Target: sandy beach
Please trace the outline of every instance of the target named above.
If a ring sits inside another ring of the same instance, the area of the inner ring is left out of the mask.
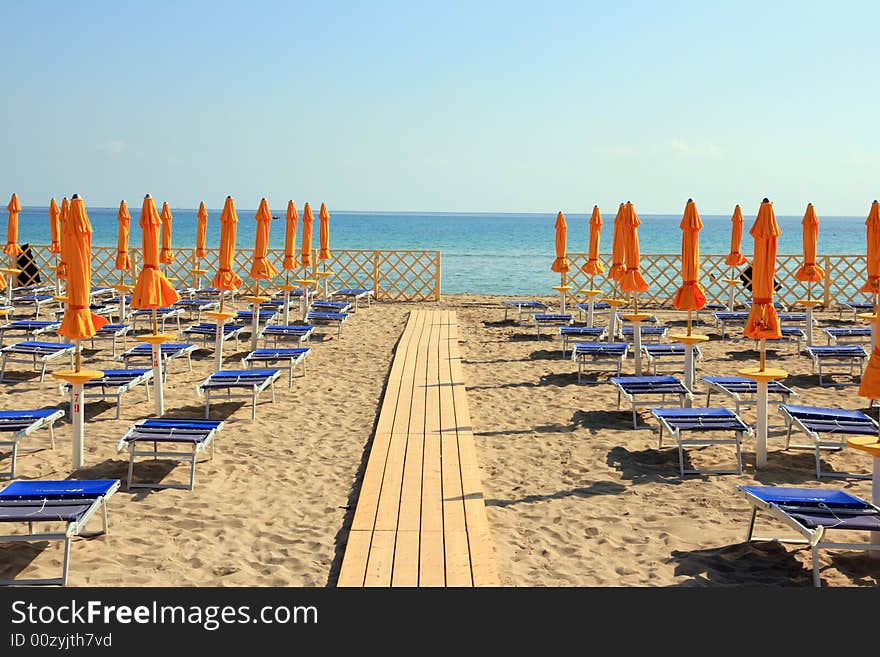
[[[643,426],[634,430],[629,406],[616,410],[616,391],[610,384],[577,384],[576,364],[561,357],[561,342],[547,331],[539,340],[533,326],[503,320],[502,296],[445,295],[440,303],[376,303],[351,317],[338,340],[333,328],[313,340],[306,376],[296,376],[292,390],[280,379],[275,404],[264,394],[252,423],[249,404],[237,402],[213,406],[212,416],[228,420],[217,440],[215,459],[197,464],[195,490],[119,491],[110,502],[110,535],[72,542],[70,585],[81,586],[335,586],[394,347],[412,308],[443,308],[458,312],[461,348],[486,503],[502,583],[507,586],[707,586],[734,585],[811,586],[810,551],[771,544],[745,545],[750,508],[735,486],[745,483],[838,487],[870,500],[870,480],[816,480],[812,450],[785,450],[782,429],[771,428],[768,467],[755,471],[753,441],[743,443],[744,474],[678,476],[678,452],[670,442],[658,450],[656,422],[646,410],[639,415]],[[76,477],[125,479],[128,457],[114,448],[132,422],[151,415],[155,407],[140,390],[126,396],[119,421],[112,403],[92,402],[87,405],[86,467]],[[784,342],[768,351],[769,361],[791,373],[785,383],[801,394],[798,404],[867,409],[855,386],[820,388],[808,358],[796,355],[793,343]],[[195,389],[213,368],[213,350],[199,350],[191,373],[180,359],[171,362],[166,395],[168,416],[201,418],[205,408]],[[11,366],[8,376],[21,381],[0,386],[1,408],[69,408],[50,375],[42,383],[22,366]],[[721,339],[716,327],[704,324],[697,329],[709,335],[697,373],[724,375],[758,362],[753,341]],[[57,543],[49,547],[0,544],[0,577],[52,576],[60,567],[62,553]],[[823,583],[832,586],[877,586],[877,564],[862,552],[822,553]],[[57,449],[21,454],[18,465],[19,479],[65,478],[70,475],[70,428],[65,419],[57,428]],[[828,470],[870,473],[870,457],[849,449],[823,455]],[[707,468],[729,466],[735,457],[732,446],[714,446],[688,452],[691,464]],[[137,466],[138,477],[184,481],[184,465],[172,471],[163,461]],[[107,342],[83,351],[88,367],[115,367]],[[246,337],[238,346],[226,344],[226,367],[233,367],[250,348]],[[816,313],[821,326],[848,324],[833,310]],[[682,327],[684,313],[655,311],[661,322]],[[23,442],[23,447],[48,446],[48,435],[41,431]],[[705,404],[705,387],[697,385],[696,406]],[[606,381],[606,370],[588,378]],[[825,344],[824,336],[816,329],[816,344]],[[771,425],[782,421],[771,409]],[[634,372],[629,358],[623,373]],[[754,421],[750,408],[743,418]]]

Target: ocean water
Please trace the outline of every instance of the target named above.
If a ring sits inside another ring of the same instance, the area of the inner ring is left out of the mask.
[[[560,278],[549,269],[554,257],[555,214],[511,214],[341,212],[331,210],[331,249],[419,249],[440,250],[442,259],[442,289],[444,293],[472,292],[493,294],[544,295]],[[864,254],[866,249],[865,217],[820,216],[819,255]],[[677,254],[680,250],[680,215],[640,215],[639,239],[642,253]],[[708,254],[729,252],[731,216],[701,215],[704,225],[700,238],[701,252]],[[45,244],[50,242],[47,207],[25,207],[20,216],[19,242]],[[93,228],[93,245],[116,245],[118,208],[91,208],[87,209]],[[195,209],[173,209],[173,246],[194,247],[197,221]],[[776,216],[782,232],[779,242],[779,254],[801,254],[801,216]],[[571,253],[588,251],[589,215],[567,214],[568,249]],[[237,245],[242,248],[253,247],[255,232],[255,209],[237,209],[239,220]],[[284,207],[272,210],[281,217],[271,225],[270,247],[282,249],[284,242]],[[219,209],[209,209],[207,242],[209,247],[219,246]],[[615,208],[603,214],[602,253],[610,252]],[[743,250],[748,256],[752,249],[752,238],[747,234],[755,216],[745,215]],[[141,209],[132,206],[132,245],[139,245],[140,233],[137,224]],[[312,245],[318,246],[317,215]]]

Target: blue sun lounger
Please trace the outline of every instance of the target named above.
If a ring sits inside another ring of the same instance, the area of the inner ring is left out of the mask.
[[[111,298],[117,294],[116,290],[113,288],[105,286],[92,286],[90,289],[90,303],[94,303]]]
[[[593,372],[592,365],[598,362],[614,362],[616,374],[620,375],[622,364],[628,354],[628,345],[624,343],[586,342],[578,342],[573,345],[571,359],[578,364],[578,383],[582,383],[582,371],[588,367]]]
[[[351,313],[352,309],[352,305],[346,301],[337,301],[313,300],[309,307],[309,311],[319,312],[342,313]]]
[[[609,378],[611,382],[618,390],[617,406],[619,410],[622,397],[626,399],[632,404],[633,427],[638,428],[637,415],[637,406],[666,406],[676,402],[667,402],[666,396],[671,396],[676,399],[679,407],[684,406],[686,400],[693,400],[693,395],[677,377],[669,375],[661,375],[659,376],[617,376]],[[648,401],[640,401],[646,397],[652,398]],[[659,396],[659,401],[655,398]]]
[[[261,311],[271,310],[278,314],[284,313],[285,306],[284,297],[281,298],[273,298],[262,302],[258,305]],[[288,302],[287,307],[288,311],[295,311],[300,307],[300,302],[292,298]],[[253,304],[249,304],[249,308],[253,309]]]
[[[744,326],[748,318],[749,313],[740,311],[729,311],[727,312],[716,312],[712,313],[714,320],[715,318],[716,325],[720,325],[721,335],[721,339],[726,339],[726,330],[729,325],[740,325]]]
[[[811,548],[814,587],[821,587],[819,549],[880,551],[880,544],[862,543],[839,543],[827,541],[824,536],[829,529],[862,532],[880,532],[880,508],[844,491],[813,488],[801,488],[781,486],[737,486],[753,506],[746,541],[767,541],[807,545]],[[799,534],[801,538],[761,538],[753,536],[757,511],[763,511]]]
[[[272,325],[264,327],[260,335],[264,340],[264,346],[268,347],[270,339],[273,341],[273,346],[277,347],[279,341],[285,341],[296,340],[298,347],[301,347],[303,343],[309,340],[314,331],[314,327],[310,325]]]
[[[871,339],[871,328],[867,327],[854,327],[850,328],[844,327],[835,327],[823,328],[822,331],[826,336],[828,345],[851,344],[855,344],[870,345]]]
[[[548,305],[539,301],[525,300],[505,300],[501,302],[505,310],[504,321],[507,321],[508,317],[508,311],[512,308],[516,308],[517,312],[517,322],[521,324],[523,317],[523,311],[546,311],[549,307]]]
[[[153,378],[153,369],[109,369],[101,370],[104,374],[99,378],[93,379],[84,383],[84,399],[116,399],[116,419],[120,419],[122,399],[123,395],[143,384],[146,394],[146,399],[150,399],[149,383]],[[64,382],[59,385],[59,388],[64,395],[70,391],[71,384]]]
[[[0,411],[0,447],[9,448],[10,452],[11,463],[9,471],[0,473],[0,477],[14,478],[15,474],[18,452],[27,450],[20,450],[19,443],[25,437],[43,428],[48,428],[49,432],[51,447],[55,449],[54,430],[54,423],[65,415],[64,411],[59,409],[36,409],[34,410],[18,410]]]
[[[568,313],[533,313],[532,320],[537,329],[537,335],[540,339],[542,327],[553,327],[568,326],[573,323],[573,315]]]
[[[52,295],[38,294],[28,294],[13,299],[13,305],[34,306],[34,319],[38,319],[42,307],[58,303]]]
[[[741,407],[754,405],[757,392],[757,381],[744,377],[727,377],[705,376],[701,378],[707,385],[707,392],[706,407],[711,405],[711,396],[715,391],[725,395],[734,401],[736,414],[740,414]],[[768,386],[768,394],[774,394],[781,395],[784,403],[788,403],[791,397],[800,397],[799,393],[777,381],[769,381]]]
[[[337,337],[341,338],[342,325],[347,321],[349,314],[345,313],[327,312],[316,312],[312,311],[307,313],[304,319],[305,322],[314,326],[336,326],[337,330]]]
[[[786,449],[793,448],[815,449],[816,478],[821,478],[823,474],[821,467],[821,450],[839,450],[846,447],[848,437],[855,435],[878,435],[878,424],[874,419],[860,411],[821,407],[802,406],[782,404],[779,409],[785,420],[787,431]],[[811,439],[811,444],[791,444],[791,433],[795,426]],[[830,477],[870,478],[870,475],[865,475],[837,472],[824,474]]]
[[[4,381],[7,363],[23,363],[32,365],[34,371],[40,369],[40,381],[43,381],[48,363],[65,356],[70,356],[71,368],[74,364],[75,345],[70,343],[24,341],[0,348],[0,355],[2,355],[2,362],[0,362],[0,381]]]
[[[160,330],[164,333],[167,320],[171,319],[175,320],[177,331],[181,330],[180,318],[184,311],[181,307],[172,307],[156,308],[157,319],[160,325]],[[130,316],[133,331],[137,329],[137,324],[140,319],[144,319],[149,325],[152,321],[152,315],[153,309],[135,309]]]
[[[599,312],[610,311],[611,307],[609,303],[604,301],[594,301],[593,309],[594,315]],[[575,306],[579,311],[581,317],[585,322],[589,311],[589,303],[579,303]]]
[[[370,307],[374,293],[374,289],[360,288],[342,288],[331,292],[329,297],[334,298],[340,297],[347,300],[353,304],[353,312],[356,313],[361,302],[365,300],[368,308]]]
[[[221,396],[225,399],[250,399],[252,407],[252,420],[256,420],[256,405],[259,394],[268,388],[271,390],[272,402],[275,402],[275,381],[279,378],[281,373],[280,369],[245,369],[243,370],[221,370],[212,374],[198,386],[197,390],[199,394],[204,396],[206,419],[210,417],[210,404],[212,399]],[[235,389],[243,391],[234,393]]]
[[[569,342],[583,342],[602,341],[606,336],[606,327],[588,327],[560,326],[557,334],[562,338],[562,355],[564,359]]]
[[[107,502],[119,488],[120,480],[33,480],[11,482],[0,493],[0,523],[19,524],[27,526],[27,533],[19,533],[0,536],[0,542],[42,542],[55,540],[64,542],[61,576],[57,578],[31,579],[0,579],[0,585],[67,585],[71,539],[75,536],[88,537],[109,532]],[[100,510],[103,519],[102,529],[97,531],[86,531],[87,522]],[[48,531],[33,531],[36,523],[63,524],[64,530]]]
[[[219,309],[219,301],[210,299],[182,298],[173,305],[183,310],[191,320],[194,316],[197,322],[201,322],[202,314],[209,311],[215,311]]]
[[[165,343],[160,345],[160,353],[163,360],[163,377],[167,377],[167,368],[170,361],[176,358],[185,357],[188,364],[189,371],[192,371],[191,355],[198,348],[196,344],[173,343]],[[152,345],[148,344],[138,344],[121,354],[117,359],[123,362],[127,368],[130,360],[152,360]]]
[[[846,310],[852,313],[852,321],[857,322],[859,313],[870,313],[874,310],[873,302],[869,301],[845,300],[847,301],[838,301],[838,307],[839,313],[838,317],[840,320],[845,309]]]
[[[667,344],[646,344],[642,345],[642,350],[646,357],[647,363],[654,375],[658,374],[659,368],[661,361],[674,367],[674,372],[683,372],[684,368],[685,346],[679,343],[671,343]],[[696,362],[702,359],[702,353],[697,345],[693,345],[694,349],[694,377],[696,373]]]
[[[240,310],[232,320],[234,324],[237,324],[246,328],[251,326],[253,321],[253,311],[249,310]],[[258,321],[259,325],[265,325],[270,323],[279,313],[273,309],[258,310]]]
[[[616,314],[616,325],[620,327],[624,325],[624,324],[631,325],[631,321],[625,317],[630,313],[622,312],[624,313],[618,312]],[[651,315],[640,321],[642,325],[649,324],[657,324],[659,320],[655,315]]]
[[[734,412],[724,408],[654,408],[650,411],[660,421],[658,449],[662,447],[664,429],[676,440],[679,454],[679,470],[682,477],[686,474],[742,474],[742,465],[741,444],[744,435],[752,435],[752,430]],[[735,444],[737,468],[733,469],[702,470],[698,469],[685,469],[684,460],[684,448],[699,447],[716,444]],[[729,434],[733,432],[733,437],[720,437],[719,433]]]
[[[14,301],[22,296],[50,292],[55,289],[53,285],[37,284],[31,284],[33,285],[21,286],[17,286],[13,288],[13,299]]]
[[[131,327],[129,324],[106,324],[98,330],[96,334],[91,339],[93,349],[95,345],[95,340],[107,340],[111,342],[111,356],[115,358],[117,349],[117,338],[121,338],[123,349],[126,345],[126,337]]]
[[[796,353],[800,354],[802,343],[806,341],[806,334],[802,328],[795,326],[780,326],[781,338],[780,340],[790,341],[795,341]]]
[[[14,320],[4,325],[0,326],[0,346],[2,346],[7,333],[20,334],[33,338],[46,333],[55,333],[60,327],[62,322],[54,321],[22,320]]]
[[[659,343],[667,337],[668,330],[666,326],[643,326],[640,326],[641,340],[652,341]],[[632,325],[624,326],[620,329],[620,337],[625,341],[630,342],[634,341],[634,328]]]
[[[853,376],[854,368],[858,367],[859,375],[861,375],[868,357],[867,351],[861,345],[850,345],[820,346],[812,345],[805,349],[812,359],[814,372],[818,367],[818,378],[820,386],[824,386],[823,379],[823,367],[826,371],[830,367],[846,367],[849,371],[849,376]]]
[[[215,343],[217,335],[217,325],[214,323],[200,323],[186,328],[181,332],[188,339],[199,339],[204,346]],[[225,342],[233,338],[237,343],[241,332],[245,329],[245,325],[227,324],[223,324],[223,330],[222,341]]]
[[[147,419],[134,424],[122,437],[117,445],[117,452],[129,450],[129,462],[127,484],[129,490],[138,488],[161,489],[172,488],[192,491],[194,487],[196,462],[199,455],[210,447],[210,459],[214,456],[214,437],[223,427],[223,421],[215,420],[171,419]],[[156,461],[159,457],[174,459],[190,463],[189,484],[167,483],[133,483],[133,473],[136,457],[148,457]],[[168,450],[172,446],[182,446],[187,449]],[[142,445],[147,445],[147,449],[139,449]],[[159,451],[159,444],[163,446],[163,451]]]
[[[258,364],[275,366],[281,369],[287,369],[289,373],[289,387],[292,387],[294,368],[301,363],[303,367],[303,374],[305,374],[306,366],[305,360],[311,352],[311,348],[296,347],[298,348],[267,348],[254,350],[244,357],[242,361],[246,367],[251,368]],[[282,362],[284,365],[277,365]]]

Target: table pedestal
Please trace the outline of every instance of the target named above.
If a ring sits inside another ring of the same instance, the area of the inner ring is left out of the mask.
[[[13,293],[14,276],[22,272],[22,270],[15,268],[0,268],[0,272],[7,275],[7,292],[6,305],[12,305]]]
[[[223,352],[224,324],[230,319],[236,316],[234,313],[226,312],[207,312],[206,315],[215,320],[216,326],[215,349],[215,361],[214,365],[215,371],[220,371],[222,368]]]
[[[876,344],[877,315],[873,313],[861,313],[856,316],[863,321],[869,322],[871,331],[871,341],[869,353],[872,352]]]
[[[822,305],[822,301],[814,299],[804,299],[802,300],[798,300],[796,303],[802,306],[806,309],[806,319],[807,325],[806,336],[806,346],[813,346],[813,308],[817,306]]]
[[[281,286],[284,291],[283,325],[289,325],[289,312],[290,292],[295,289],[297,289],[297,286],[286,284]]]
[[[205,274],[206,270],[198,268],[194,268],[190,270],[194,277],[194,289],[198,291],[201,287],[201,276]]]
[[[335,273],[331,270],[326,270],[316,271],[314,275],[322,280],[322,300],[329,300],[328,279]]]
[[[623,318],[632,322],[633,326],[634,353],[635,371],[635,376],[642,376],[642,370],[641,337],[640,328],[641,322],[652,316],[649,314],[638,313],[623,316]]]
[[[560,297],[560,313],[566,313],[566,295],[572,288],[568,285],[560,285],[558,286],[553,286],[552,290],[553,289],[559,293]]]
[[[748,368],[738,371],[738,375],[752,379],[757,382],[756,412],[757,417],[756,426],[756,467],[765,467],[767,463],[768,413],[768,389],[770,381],[787,378],[788,374],[785,370],[773,368]]]
[[[735,297],[736,289],[742,282],[738,279],[727,278],[721,280],[728,285],[729,292],[728,309],[729,311],[733,312],[735,308]]]
[[[595,297],[603,292],[601,290],[591,289],[583,289],[579,292],[587,296],[588,309],[587,312],[587,326],[591,328],[594,326],[594,311]]]
[[[847,443],[849,447],[866,452],[873,457],[872,494],[872,504],[880,506],[880,441],[878,441],[878,436],[856,436],[848,439]],[[871,531],[871,545],[880,545],[880,532],[876,531]],[[880,558],[880,551],[872,551],[868,553],[875,558]]]
[[[692,392],[695,384],[695,370],[694,359],[695,345],[709,340],[709,336],[698,334],[685,334],[679,335],[677,334],[668,336],[672,342],[683,344],[685,348],[684,367],[684,384],[686,388]],[[691,407],[693,402],[689,399],[685,399],[685,407]]]
[[[270,299],[270,297],[256,295],[252,296],[247,296],[243,298],[252,304],[252,315],[251,338],[251,349],[256,351],[257,347],[259,324],[259,316],[260,304]]]
[[[157,333],[141,336],[141,341],[150,344],[152,348],[152,354],[151,358],[153,373],[156,409],[157,416],[160,417],[164,415],[164,385],[162,373],[163,364],[161,354],[161,345],[177,337],[172,334],[161,334]]]
[[[102,377],[104,372],[96,370],[84,370],[76,371],[70,370],[51,373],[53,377],[66,381],[71,384],[71,415],[72,437],[72,469],[76,470],[84,467],[84,415],[83,411],[84,395],[84,383]]]
[[[126,316],[126,308],[125,297],[127,293],[133,291],[133,286],[121,283],[113,287],[119,293],[119,322],[124,323]]]
[[[303,293],[301,300],[301,313],[304,319],[308,309],[309,288],[317,285],[317,281],[314,279],[297,279],[295,282],[301,286]]]
[[[610,343],[615,341],[616,335],[616,324],[617,308],[628,303],[627,299],[610,298],[606,298],[602,300],[606,302],[611,306],[610,313],[608,335],[608,342]]]

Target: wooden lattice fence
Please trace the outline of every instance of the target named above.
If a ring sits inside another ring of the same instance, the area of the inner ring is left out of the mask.
[[[375,298],[384,300],[419,301],[440,299],[441,256],[439,251],[395,250],[333,250],[332,258],[323,263],[317,260],[317,248],[312,253],[313,266],[306,268],[300,267],[290,273],[290,281],[305,277],[314,278],[315,272],[325,267],[334,273],[330,279],[332,288],[365,288],[374,290]],[[192,249],[176,249],[174,262],[161,266],[166,274],[180,284],[192,282],[195,278],[191,270],[197,267],[206,270],[208,279],[213,276],[218,267],[219,249],[213,248],[197,263]],[[93,285],[112,285],[120,282],[120,272],[115,269],[116,249],[112,247],[92,246]],[[245,281],[243,291],[254,288],[254,281],[249,277],[253,255],[253,249],[236,249],[234,268]],[[56,263],[56,256],[50,253],[47,245],[31,245],[31,253],[44,278],[51,280],[50,272]],[[283,249],[270,249],[267,256],[280,274],[270,285],[283,283],[286,272],[282,271]],[[132,283],[141,262],[140,249],[131,248],[130,256],[134,270],[126,273],[125,282]]]

